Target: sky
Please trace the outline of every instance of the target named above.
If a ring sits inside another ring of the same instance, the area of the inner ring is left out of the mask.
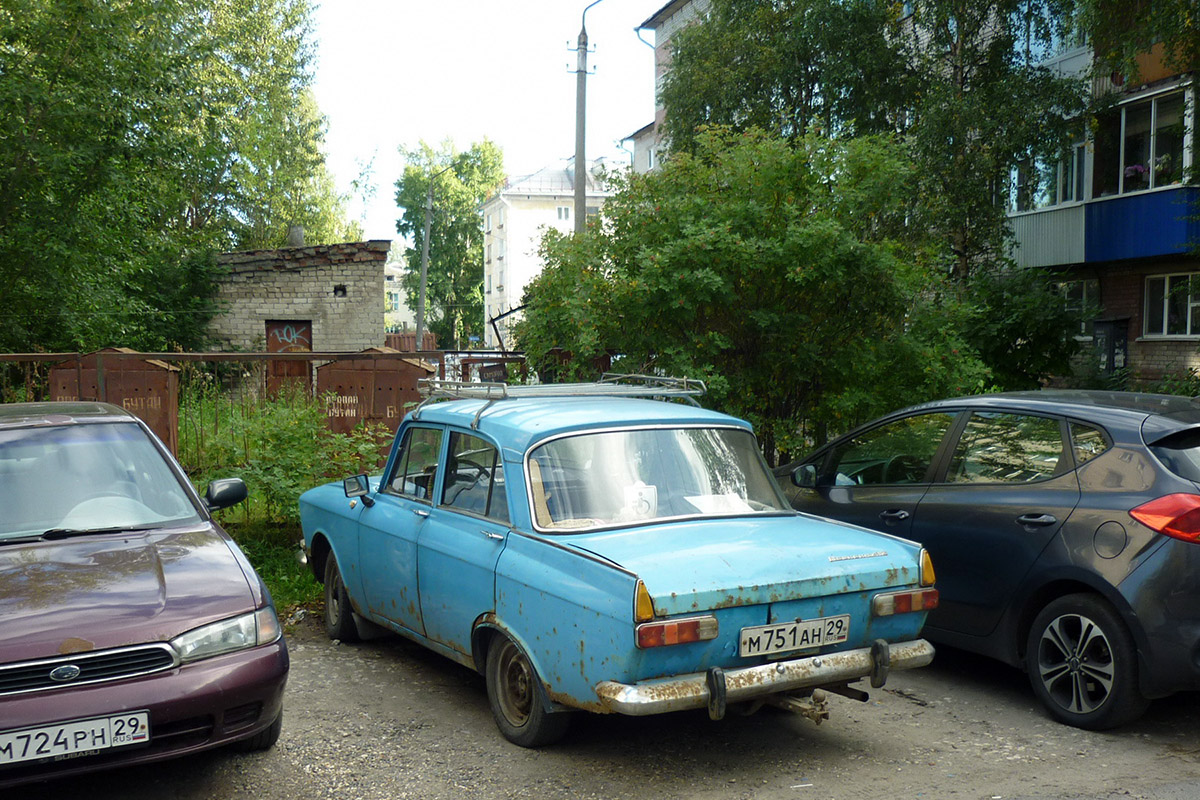
[[[314,90],[319,107],[328,119],[327,162],[341,192],[347,192],[368,163],[376,192],[369,204],[351,201],[350,214],[362,220],[366,239],[396,239],[395,182],[404,168],[400,148],[414,148],[423,140],[435,146],[449,138],[460,151],[487,137],[503,150],[507,174],[519,177],[574,155],[575,139],[577,41],[587,0],[324,0],[314,14],[316,57]],[[619,149],[620,140],[654,120],[654,63],[652,47],[640,40],[635,28],[666,4],[667,0],[602,0],[586,12],[589,43],[586,121],[586,158],[605,156],[628,162],[629,154]],[[653,31],[641,31],[641,38],[652,44]]]

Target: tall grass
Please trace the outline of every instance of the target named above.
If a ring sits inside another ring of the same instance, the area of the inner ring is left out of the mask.
[[[324,399],[311,397],[303,387],[286,389],[272,396],[240,388],[222,388],[210,373],[192,374],[181,389],[178,440],[179,459],[201,493],[210,479],[240,476],[248,486],[248,500],[218,514],[222,523],[247,554],[268,585],[279,608],[316,601],[320,596],[320,586],[297,558],[300,536],[298,498],[303,491],[323,483],[378,468],[392,435],[384,424],[360,425],[347,435],[328,430]]]

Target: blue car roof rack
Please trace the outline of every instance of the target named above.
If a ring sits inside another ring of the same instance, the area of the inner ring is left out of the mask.
[[[555,384],[511,385],[499,382],[476,382],[418,379],[418,391],[426,399],[413,411],[415,419],[426,405],[439,400],[464,399],[479,399],[487,401],[475,416],[472,428],[476,427],[483,412],[495,402],[510,399],[560,397],[618,397],[680,399],[699,407],[695,398],[707,392],[704,382],[695,379],[633,374],[604,373],[599,381]]]

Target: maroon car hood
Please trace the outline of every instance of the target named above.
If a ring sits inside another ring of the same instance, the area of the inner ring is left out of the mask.
[[[208,525],[186,529],[89,536],[55,541],[0,546],[0,664],[153,641],[164,641],[205,623],[251,611],[255,607],[249,581],[225,538]]]

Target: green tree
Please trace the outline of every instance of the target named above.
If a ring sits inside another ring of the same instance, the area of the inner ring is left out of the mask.
[[[910,16],[898,20],[899,3],[883,0],[715,0],[708,20],[678,34],[662,97],[667,113],[667,132],[672,149],[687,150],[695,130],[714,121],[741,129],[754,125],[790,138],[812,130],[834,137],[886,131],[902,133],[918,178],[913,184],[912,221],[938,232],[948,267],[962,280],[975,268],[992,269],[1005,261],[1007,228],[1006,208],[996,199],[1007,195],[1010,168],[1019,163],[1056,159],[1080,135],[1089,86],[1083,78],[1061,77],[1037,65],[1038,54],[1060,39],[1065,29],[1060,0],[917,0]]]
[[[1063,33],[1060,10],[1052,0],[925,0],[916,4],[905,38],[906,60],[916,88],[904,137],[918,175],[920,218],[915,221],[935,232],[946,245],[949,267],[957,279],[966,280],[974,269],[994,270],[1005,265],[1009,233],[1006,201],[1012,168],[1020,163],[1055,162],[1082,133],[1081,119],[1088,108],[1088,83],[1083,77],[1061,77],[1035,62]]]
[[[813,130],[845,134],[890,132],[899,129],[913,90],[903,59],[895,3],[864,0],[713,0],[706,22],[683,29],[673,36],[672,70],[667,74],[660,99],[668,110],[665,133],[673,151],[691,151],[697,131],[704,125],[727,125],[741,129],[756,127],[794,138]]]
[[[810,134],[787,141],[758,132],[709,129],[697,134],[694,153],[675,153],[656,173],[614,177],[616,191],[585,238],[548,233],[543,242],[544,272],[527,287],[525,319],[517,328],[518,341],[537,368],[557,367],[556,347],[570,352],[574,375],[585,374],[596,356],[617,354],[622,371],[663,371],[707,380],[710,387],[708,403],[753,421],[768,453],[787,451],[907,402],[975,389],[985,378],[984,368],[949,323],[966,313],[950,292],[932,291],[939,279],[928,271],[925,245],[905,223],[905,194],[914,177],[899,147],[887,137],[832,140]]]
[[[1064,36],[1067,4],[1058,0],[918,0],[904,19],[898,19],[900,4],[884,0],[715,0],[708,20],[678,34],[663,95],[670,146],[688,153],[696,132],[715,119],[738,129],[756,125],[793,140],[808,131],[839,140],[873,131],[893,131],[899,136],[912,177],[905,185],[906,224],[930,235],[929,257],[954,278],[949,287],[930,287],[930,291],[957,293],[959,308],[973,308],[976,322],[963,329],[963,336],[1013,335],[1012,347],[1042,354],[1020,360],[1025,369],[1059,362],[1063,344],[1073,349],[1073,319],[1057,304],[1047,307],[1040,287],[1048,278],[1005,281],[1006,290],[974,293],[973,275],[979,272],[981,287],[1010,267],[1007,199],[1013,166],[1052,163],[1080,136],[1088,105],[1088,84],[1084,78],[1060,77],[1037,65],[1038,58]],[[1044,376],[1045,372],[1013,372],[1008,363],[987,361],[997,379],[1023,386]],[[1040,311],[1047,318],[1029,332],[982,321],[1019,318]],[[986,338],[972,339],[976,349],[990,358],[1008,351]],[[980,306],[980,297],[1005,305],[993,309]]]
[[[1110,69],[1122,72],[1136,83],[1139,77],[1138,57],[1160,47],[1167,64],[1182,72],[1200,68],[1200,12],[1192,0],[1076,0],[1075,16],[1076,30],[1088,38],[1103,64]]]
[[[204,28],[203,59],[198,66],[196,112],[183,132],[193,144],[183,156],[182,167],[194,188],[186,203],[185,219],[195,227],[220,230],[222,247],[230,249],[258,249],[284,246],[290,225],[303,224],[309,243],[328,243],[359,238],[362,230],[345,219],[345,198],[338,195],[326,168],[323,150],[325,122],[310,92],[312,60],[309,0],[217,0],[208,4]]]
[[[450,141],[436,150],[422,141],[416,149],[404,151],[406,164],[403,175],[396,183],[396,200],[403,213],[397,221],[397,231],[413,244],[406,252],[406,270],[402,278],[410,308],[417,308],[426,201],[432,183],[432,211],[426,297],[427,328],[437,335],[441,346],[461,348],[469,336],[481,334],[483,323],[483,234],[480,207],[484,200],[502,184],[505,179],[502,152],[491,141],[485,140],[459,152]]]
[[[289,223],[304,223],[318,239],[347,231],[320,153],[320,116],[306,97],[308,0],[8,0],[0,8],[0,350],[89,349],[113,344],[152,349],[202,346],[213,307],[214,252],[232,247],[283,244]]]

